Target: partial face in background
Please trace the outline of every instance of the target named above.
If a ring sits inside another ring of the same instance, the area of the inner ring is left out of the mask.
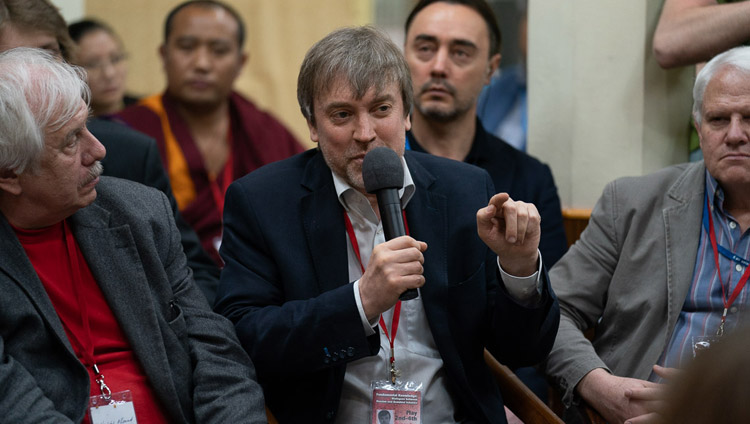
[[[97,196],[95,188],[102,170],[99,161],[105,156],[105,149],[100,143],[87,129],[85,124],[88,117],[88,108],[82,99],[80,109],[73,119],[56,131],[47,133],[45,137],[45,145],[38,168],[34,170],[28,170],[18,176],[18,184],[21,194],[34,206],[36,214],[53,217],[52,223],[61,220],[93,202]]]
[[[437,2],[426,7],[415,16],[407,33],[404,52],[411,71],[416,109],[427,118],[442,121],[450,121],[467,113],[474,113],[478,96],[483,86],[488,83],[491,75],[499,64],[500,54],[489,57],[490,40],[487,25],[479,13],[464,5]]]
[[[160,49],[166,75],[169,94],[184,104],[201,107],[211,107],[226,101],[246,59],[245,55],[241,53],[238,40],[238,24],[229,13],[217,7],[187,6],[175,15],[169,37]]]
[[[56,37],[52,34],[44,31],[19,27],[10,22],[0,30],[0,52],[19,47],[41,48],[49,51],[57,57],[62,59],[61,49]]]
[[[411,126],[409,118],[405,113],[400,89],[396,82],[386,86],[383,92],[376,93],[374,88],[370,88],[362,98],[357,99],[347,81],[336,79],[327,92],[318,96],[313,103],[314,107],[315,125],[308,121],[311,139],[318,144],[329,167],[352,187],[365,194],[362,172],[362,164],[365,154],[376,147],[388,146],[402,156],[404,151],[405,133]]]
[[[707,85],[704,93],[701,113],[702,122],[696,125],[700,138],[700,143],[706,166],[713,177],[726,189],[748,189],[750,185],[750,75],[730,66],[726,66],[717,72]]]
[[[85,68],[88,75],[88,84],[91,90],[91,106],[97,114],[105,114],[117,112],[121,108],[126,87],[127,66],[125,53],[121,44],[114,36],[105,30],[98,29],[87,33],[78,41],[77,64]]]

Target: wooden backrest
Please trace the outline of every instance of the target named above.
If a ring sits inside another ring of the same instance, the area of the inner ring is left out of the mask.
[[[563,218],[563,223],[569,247],[580,237],[580,235],[587,226],[591,213],[591,209],[563,208],[562,212]]]
[[[489,351],[485,349],[484,354],[484,359],[498,383],[505,405],[526,424],[563,424],[562,420],[543,402],[507,367],[496,360]]]

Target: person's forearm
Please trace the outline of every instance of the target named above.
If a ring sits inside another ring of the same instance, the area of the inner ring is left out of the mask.
[[[653,44],[655,58],[664,69],[703,62],[721,52],[736,46],[750,39],[750,1],[718,5],[715,0],[666,0],[654,37]]]

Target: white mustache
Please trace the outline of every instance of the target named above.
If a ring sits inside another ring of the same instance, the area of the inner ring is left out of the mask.
[[[101,175],[103,171],[103,166],[100,161],[96,161],[88,170],[88,176],[85,181],[81,185],[81,187],[85,186],[93,181]]]

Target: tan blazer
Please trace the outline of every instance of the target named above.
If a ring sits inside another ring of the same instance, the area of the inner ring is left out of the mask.
[[[599,367],[608,369],[616,375],[644,379],[650,375],[651,369],[667,346],[680,311],[690,288],[701,230],[702,204],[705,187],[705,167],[703,162],[668,167],[646,176],[621,178],[608,184],[593,210],[589,224],[580,239],[550,271],[550,279],[561,304],[561,321],[555,343],[546,363],[546,371],[564,390],[564,401],[568,406],[574,399],[574,388],[589,371]],[[584,337],[583,331],[593,327],[595,331],[593,343]]]

